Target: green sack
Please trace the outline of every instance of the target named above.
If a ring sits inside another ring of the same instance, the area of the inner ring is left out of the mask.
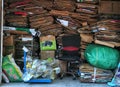
[[[86,60],[92,65],[99,68],[106,69],[115,69],[117,66],[119,62],[120,56],[120,52],[117,50],[106,46],[94,44],[89,44],[86,49],[85,51],[85,55],[84,55]]]
[[[56,41],[55,36],[51,35],[46,36],[40,37],[40,47],[42,51],[51,50],[56,50]]]
[[[4,57],[3,58],[2,69],[3,69],[11,82],[23,81],[22,80],[22,73],[20,69],[16,64],[13,58],[12,59],[12,55],[8,55]]]

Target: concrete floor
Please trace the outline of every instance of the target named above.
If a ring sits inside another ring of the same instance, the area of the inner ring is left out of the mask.
[[[106,84],[100,84],[86,83],[80,83],[80,81],[78,80],[72,80],[72,78],[70,77],[64,77],[62,80],[58,79],[57,80],[52,82],[53,83],[42,84],[44,83],[37,84],[33,83],[35,84],[25,83],[16,83],[2,84],[0,87],[110,87]]]

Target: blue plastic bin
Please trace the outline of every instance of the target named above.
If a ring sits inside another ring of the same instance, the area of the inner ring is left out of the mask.
[[[39,79],[32,79],[28,81],[25,82],[32,83],[51,83],[53,81],[50,79],[46,78],[43,78]],[[24,51],[24,74],[26,71],[26,60],[27,52]]]

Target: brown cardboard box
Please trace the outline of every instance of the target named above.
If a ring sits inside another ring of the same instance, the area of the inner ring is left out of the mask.
[[[120,9],[119,11],[120,7],[119,4],[120,6],[120,1],[102,1],[100,2],[99,13],[110,14],[120,14]]]
[[[112,71],[108,70],[101,69],[99,68],[94,68],[96,67],[89,65],[91,64],[83,63],[84,64],[80,65],[79,69],[81,73],[80,80],[80,82],[87,83],[92,83],[90,82],[99,83],[105,83],[111,81],[111,80],[113,76],[113,75]],[[95,80],[93,79],[95,76]]]
[[[93,40],[93,35],[91,34],[80,34],[82,42],[83,41],[84,42],[91,43]]]
[[[54,58],[55,56],[55,51],[41,51],[41,59]]]
[[[4,36],[3,41],[3,55],[8,55],[12,53],[13,53],[13,56],[15,51],[14,42],[14,36]]]
[[[3,45],[6,46],[13,46],[14,44],[13,36],[4,36],[3,41]]]

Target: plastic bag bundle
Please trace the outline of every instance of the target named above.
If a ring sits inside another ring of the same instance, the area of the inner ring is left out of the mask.
[[[85,52],[85,57],[88,62],[92,65],[99,68],[106,69],[115,69],[117,66],[119,62],[120,56],[120,52],[118,50],[105,46],[94,44],[89,44],[86,49]]]
[[[3,58],[2,69],[4,70],[9,80],[12,82],[22,81],[22,73],[20,69],[16,64],[13,58],[12,59],[12,55],[8,55],[4,57]]]
[[[22,78],[24,81],[28,81],[32,79],[47,78],[49,78],[53,80],[56,78],[56,74],[60,73],[60,69],[57,64],[57,61],[55,59],[51,58],[49,58],[45,60],[33,59],[29,59],[32,57],[27,57],[27,60],[26,71],[23,76]]]

